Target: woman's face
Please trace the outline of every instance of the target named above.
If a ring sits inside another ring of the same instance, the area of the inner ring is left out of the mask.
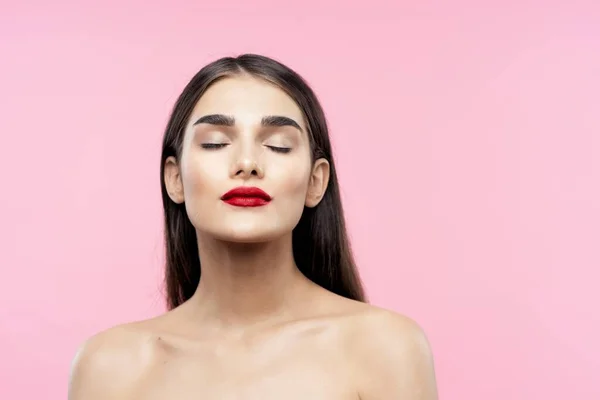
[[[181,159],[168,158],[164,178],[171,199],[178,203],[184,202],[188,216],[199,233],[207,234],[222,240],[237,242],[258,242],[271,240],[290,233],[298,223],[305,206],[315,207],[322,198],[329,178],[329,164],[321,159],[312,164],[307,130],[301,110],[285,92],[268,82],[249,76],[242,75],[219,80],[208,89],[195,106],[185,132]],[[225,194],[235,189],[247,189],[229,195]],[[255,193],[248,188],[256,188]]]

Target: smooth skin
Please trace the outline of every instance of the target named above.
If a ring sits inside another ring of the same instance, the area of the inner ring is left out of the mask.
[[[202,265],[202,279],[194,296],[181,306],[155,318],[114,327],[92,337],[83,344],[73,361],[69,390],[69,400],[268,400],[272,399],[301,400],[437,400],[437,391],[431,349],[422,329],[411,319],[386,310],[338,296],[311,282],[295,266],[292,251],[292,231],[300,219],[304,207],[315,207],[323,197],[329,178],[329,163],[322,159],[311,163],[307,130],[301,110],[287,94],[272,84],[245,74],[219,81],[209,88],[196,105],[186,131],[181,160],[167,159],[164,179],[173,202],[185,203],[189,218],[196,229]],[[260,187],[274,199],[266,207],[238,208],[220,201],[220,196],[232,188],[245,185]]]

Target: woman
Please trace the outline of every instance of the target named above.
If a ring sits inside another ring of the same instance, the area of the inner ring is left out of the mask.
[[[81,348],[73,363],[69,392],[70,400],[171,399],[304,399],[377,399],[432,400],[437,398],[432,355],[422,330],[410,319],[367,304],[348,243],[338,185],[324,113],[313,91],[294,71],[271,59],[256,55],[245,55],[235,58],[222,58],[203,68],[189,83],[175,104],[164,138],[161,163],[161,183],[165,216],[167,313],[150,320],[115,327],[90,338]]]

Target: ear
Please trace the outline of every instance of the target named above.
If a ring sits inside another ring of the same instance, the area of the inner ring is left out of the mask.
[[[165,163],[164,172],[164,180],[167,192],[172,201],[178,204],[184,203],[184,198],[183,185],[179,166],[175,157],[170,156],[166,159]]]
[[[310,208],[317,206],[325,194],[329,182],[330,174],[330,167],[329,162],[325,159],[322,158],[315,161],[312,171],[305,201],[305,205]]]

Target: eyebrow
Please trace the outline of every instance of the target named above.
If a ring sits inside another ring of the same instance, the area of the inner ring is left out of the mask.
[[[261,125],[264,127],[277,127],[290,126],[302,131],[303,131],[299,124],[291,118],[283,116],[271,115],[273,116],[266,116],[261,119]],[[211,114],[200,117],[193,125],[195,126],[202,123],[207,124],[223,126],[235,126],[235,118],[231,116],[219,114]]]

